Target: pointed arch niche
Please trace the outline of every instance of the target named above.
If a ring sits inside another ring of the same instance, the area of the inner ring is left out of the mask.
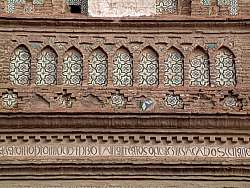
[[[190,69],[189,67],[190,85],[193,86],[206,86],[210,84],[210,80],[209,63],[209,58],[207,53],[201,47],[197,47],[193,52],[190,59]]]
[[[165,83],[166,86],[179,86],[183,85],[184,81],[184,67],[183,69],[184,59],[183,54],[177,49],[174,47],[170,48],[170,49],[164,62],[165,69],[164,73]]]
[[[89,85],[100,86],[106,86],[107,84],[108,65],[108,57],[106,53],[100,48],[98,48],[94,50],[91,55],[89,65]]]
[[[29,85],[31,80],[31,56],[30,52],[26,46],[24,45],[19,45],[14,51],[12,55],[10,60],[9,77],[12,84],[17,85]]]
[[[117,50],[114,57],[113,70],[113,85],[116,86],[132,86],[133,84],[133,60],[132,56],[129,51],[125,47],[121,47],[121,48]]]
[[[65,53],[63,63],[63,69],[62,73],[63,83],[67,85],[80,85],[82,84],[83,76],[83,59],[82,55],[79,50],[73,47],[74,48],[71,48]]]
[[[216,85],[219,86],[232,86],[236,85],[236,78],[235,61],[235,57],[231,50],[226,47],[223,47],[218,50],[218,51],[215,58],[215,67]]]
[[[57,71],[57,67],[56,69],[57,63],[57,55],[55,51],[50,47],[48,46],[49,47],[45,47],[41,52],[38,58],[37,67],[37,75],[36,84],[39,85],[52,85],[56,84],[56,80],[57,76],[56,77]]]
[[[147,47],[143,49],[140,57],[139,70],[139,85],[142,86],[151,86],[158,85],[159,81],[159,57],[156,51],[150,47]]]

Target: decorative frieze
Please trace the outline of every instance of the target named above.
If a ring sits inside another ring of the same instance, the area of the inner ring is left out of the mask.
[[[120,180],[115,178],[111,180],[101,180],[99,179],[94,181],[92,180],[61,180],[35,180],[31,181],[23,180],[4,180],[0,182],[0,188],[6,188],[6,185],[8,185],[8,188],[28,188],[26,187],[33,188],[246,188],[250,187],[250,183],[247,181],[220,180],[206,181],[198,179],[192,180],[188,180],[180,178],[177,180],[167,179],[163,179],[159,180],[155,179],[154,180],[145,178],[142,180],[125,179]]]
[[[243,160],[250,159],[250,148],[249,144],[236,144],[232,145],[227,142],[223,145],[216,142],[212,144],[202,143],[189,143],[191,144],[176,142],[163,144],[161,140],[156,144],[140,142],[136,143],[126,142],[128,143],[112,143],[88,142],[75,142],[74,138],[69,137],[70,142],[65,141],[62,136],[60,143],[52,141],[44,143],[35,142],[36,144],[28,141],[19,143],[1,142],[0,145],[0,160],[14,160],[18,159],[24,161],[32,159],[33,160],[53,160],[58,159],[65,160],[69,158],[73,160],[77,159],[82,160],[86,159],[91,160],[96,160],[99,158],[117,160],[124,159],[136,161],[137,160],[143,161],[144,160],[150,161],[159,160],[176,161],[176,159],[181,160],[191,160],[195,162],[206,159],[206,161],[215,161],[229,159],[236,159]]]

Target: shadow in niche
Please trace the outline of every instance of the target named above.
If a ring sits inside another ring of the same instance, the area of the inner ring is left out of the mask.
[[[81,13],[81,5],[70,5],[70,12],[73,13]]]

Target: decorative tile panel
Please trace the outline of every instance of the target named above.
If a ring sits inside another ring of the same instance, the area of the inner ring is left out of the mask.
[[[7,13],[13,13],[15,9],[15,0],[7,0]]]
[[[3,94],[2,99],[2,105],[4,108],[11,109],[16,107],[17,105],[17,95],[11,92],[7,92],[9,93]]]
[[[29,51],[25,46],[21,46],[17,48],[16,48],[10,60],[10,80],[13,84],[18,85],[26,85],[30,84],[31,76],[31,56]]]
[[[132,67],[133,69],[133,61],[131,56],[129,52],[125,49],[121,49],[117,51],[114,57],[113,72],[113,82],[114,86],[132,86],[133,78]]]
[[[37,75],[36,84],[39,85],[52,85],[56,84],[56,72],[57,60],[57,56],[53,49],[49,48],[45,48],[41,53],[38,59],[37,66]]]
[[[82,3],[81,8],[81,12],[86,15],[88,15],[88,0],[83,0]]]
[[[159,81],[158,80],[159,65],[158,64],[158,56],[155,51],[150,48],[148,48],[143,50],[141,55],[139,67],[139,85],[142,86],[149,86],[158,85]]]
[[[231,0],[217,0],[217,5],[222,6],[226,6],[230,5]]]
[[[232,96],[228,96],[230,97],[226,97],[224,100],[224,106],[226,107],[233,108],[237,107],[237,98],[236,98]]]
[[[205,86],[209,85],[209,63],[208,56],[202,52],[198,53],[200,54],[195,54],[190,61],[190,85],[193,86]]]
[[[15,9],[15,5],[17,4],[21,4],[27,2],[24,0],[7,0],[7,13],[13,13]]]
[[[167,107],[176,108],[183,108],[183,101],[180,96],[181,95],[170,94],[168,95],[166,95],[165,102],[165,103]]]
[[[83,77],[83,62],[81,54],[77,51],[75,50],[71,50],[67,52],[66,53],[63,63],[63,70],[62,74],[63,78],[63,83],[69,85],[81,85]]]
[[[44,0],[33,0],[33,5],[43,5],[44,4]]]
[[[209,6],[210,4],[210,0],[201,0],[201,4],[205,6]]]
[[[181,53],[176,50],[172,50],[169,54],[167,58],[164,63],[165,65],[165,85],[170,86],[179,86],[183,85],[183,58]]]
[[[100,49],[96,49],[92,54],[89,65],[89,85],[106,86],[107,84],[107,76],[108,70],[107,72],[108,66],[108,58],[106,54]]]
[[[69,5],[81,5],[82,4],[82,0],[66,0],[66,3]]]
[[[117,94],[115,94],[111,96],[111,105],[116,108],[121,108],[125,106],[126,101],[123,95]]]
[[[156,13],[161,14],[167,13],[171,13],[171,14],[176,12],[177,8],[177,0],[156,0]]]
[[[238,15],[238,0],[231,0],[230,3],[230,15],[234,16]]]
[[[229,50],[225,49],[221,49],[217,55],[215,61],[216,81],[216,85],[219,86],[234,86],[236,83],[236,74],[235,67],[234,56]]]

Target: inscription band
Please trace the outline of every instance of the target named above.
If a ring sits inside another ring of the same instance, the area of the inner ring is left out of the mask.
[[[106,145],[85,145],[57,144],[55,145],[19,145],[17,146],[13,145],[9,145],[0,146],[0,156],[3,157],[25,157],[29,156],[34,157],[44,157],[48,156],[55,157],[120,157],[206,157],[229,158],[250,158],[250,148],[243,146],[232,147],[216,146],[167,146],[145,145]]]

